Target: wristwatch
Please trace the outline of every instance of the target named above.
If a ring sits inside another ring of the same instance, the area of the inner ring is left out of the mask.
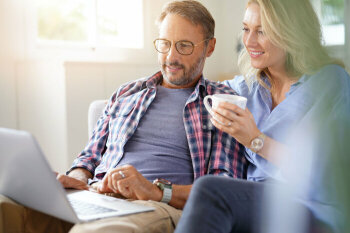
[[[161,200],[161,202],[165,203],[169,203],[172,197],[172,183],[170,181],[163,179],[155,179],[153,182],[159,189],[163,191],[163,196]]]
[[[254,153],[258,153],[263,147],[264,145],[264,141],[266,137],[266,135],[262,133],[258,137],[254,138],[251,142],[250,148]]]

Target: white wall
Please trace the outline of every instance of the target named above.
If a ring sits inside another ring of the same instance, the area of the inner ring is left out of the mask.
[[[20,56],[20,52],[23,51],[23,43],[21,43],[20,39],[24,33],[21,20],[24,18],[18,17],[22,15],[23,9],[20,3],[21,0],[0,0],[0,72],[0,107],[1,111],[0,118],[0,127],[4,127],[17,128],[17,120],[16,77],[15,62],[16,58]]]
[[[6,61],[0,61],[0,109],[1,107],[0,116],[0,127],[17,128],[17,107],[16,90],[15,69],[13,62],[11,62],[4,60]]]
[[[53,168],[58,171],[63,172],[68,165],[67,150],[67,137],[65,95],[65,82],[62,64],[55,61],[37,61],[21,61],[16,63],[17,76],[17,87],[18,93],[17,97],[18,115],[18,129],[25,130],[31,132],[36,138],[41,146],[43,151]]]

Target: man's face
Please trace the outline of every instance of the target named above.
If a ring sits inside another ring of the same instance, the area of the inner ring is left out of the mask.
[[[159,38],[171,41],[171,47],[169,53],[158,53],[158,61],[161,67],[161,71],[163,75],[163,81],[162,85],[169,88],[186,88],[195,86],[202,73],[206,57],[209,57],[213,51],[215,46],[215,39],[210,40],[207,47],[206,42],[198,43],[208,38],[204,38],[201,26],[197,25],[193,25],[190,21],[178,15],[171,14],[166,16],[160,26],[159,34]],[[191,41],[194,45],[199,44],[194,47],[193,53],[189,55],[183,55],[178,52],[175,47],[175,43],[182,40]]]

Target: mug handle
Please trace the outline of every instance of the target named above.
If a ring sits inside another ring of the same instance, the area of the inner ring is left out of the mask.
[[[203,100],[206,109],[207,109],[210,114],[212,114],[212,108],[209,103],[208,100],[213,98],[212,97],[211,95],[208,95],[204,97],[204,102]]]
[[[208,99],[212,99],[212,95],[207,95],[209,96],[205,96],[203,101],[205,106],[208,111],[210,115],[212,115],[213,118],[218,122],[223,125],[226,125],[223,123],[214,116],[213,115],[212,108],[209,104]]]

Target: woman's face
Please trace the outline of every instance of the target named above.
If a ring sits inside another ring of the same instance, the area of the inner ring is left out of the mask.
[[[257,69],[261,69],[268,68],[269,70],[284,69],[285,65],[285,51],[282,49],[275,46],[267,37],[264,33],[261,24],[260,8],[258,4],[252,3],[248,5],[245,13],[243,21],[243,42],[251,58],[251,65]]]

